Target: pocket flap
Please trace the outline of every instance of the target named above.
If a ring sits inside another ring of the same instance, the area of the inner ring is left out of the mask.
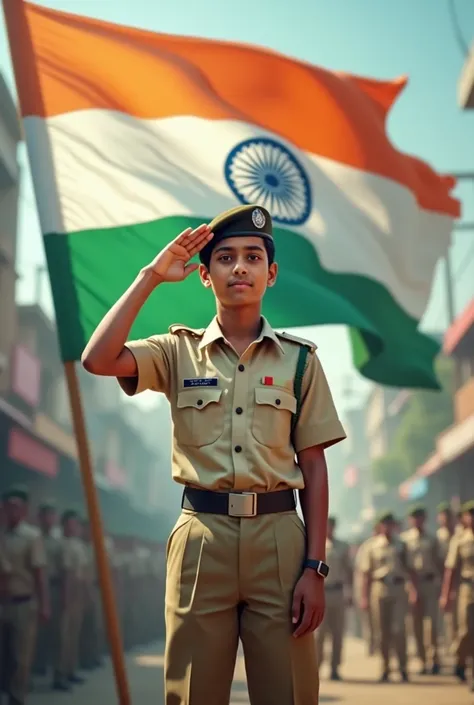
[[[202,409],[211,403],[219,403],[222,393],[222,389],[211,389],[199,388],[197,389],[188,389],[178,393],[177,404],[177,408],[185,408],[192,407],[198,409]]]
[[[277,409],[290,411],[292,413],[296,413],[297,403],[296,398],[288,392],[277,388],[267,387],[257,387],[255,393],[256,403],[260,405],[269,405]]]

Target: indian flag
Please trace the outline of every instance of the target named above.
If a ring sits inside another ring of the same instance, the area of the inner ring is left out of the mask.
[[[279,271],[278,285],[267,293],[264,311],[275,328],[343,323],[350,327],[355,365],[367,378],[392,386],[436,387],[433,363],[439,345],[417,330],[430,293],[436,263],[448,248],[453,220],[459,213],[459,204],[451,195],[454,179],[437,174],[429,165],[396,149],[387,136],[386,123],[389,110],[406,83],[404,79],[387,82],[332,72],[253,46],[152,33],[47,9],[17,0],[4,0],[23,120],[51,280],[63,359],[77,360],[98,321],[157,252],[184,228],[210,221],[217,213],[243,202],[263,205],[272,213]],[[196,327],[206,326],[214,313],[214,300],[194,276],[179,285],[165,285],[147,302],[131,334],[138,337],[166,331],[170,324],[181,321]]]

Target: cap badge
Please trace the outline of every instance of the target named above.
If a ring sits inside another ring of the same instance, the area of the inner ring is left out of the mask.
[[[257,208],[253,210],[252,215],[252,221],[255,226],[256,227],[260,229],[264,227],[266,222],[266,219],[264,213],[258,208]]]

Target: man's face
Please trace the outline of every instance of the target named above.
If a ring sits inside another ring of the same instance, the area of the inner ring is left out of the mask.
[[[462,514],[462,523],[465,529],[473,529],[474,527],[474,512],[468,511],[467,511]]]
[[[393,535],[395,526],[395,522],[388,520],[389,521],[384,521],[379,523],[379,529],[380,533],[390,539]]]
[[[5,519],[7,526],[15,526],[25,519],[27,514],[27,503],[22,499],[15,497],[14,498],[10,498],[4,502],[4,507]]]
[[[437,520],[439,526],[445,528],[445,527],[449,527],[450,523],[450,517],[448,513],[449,512],[443,511],[438,513]]]
[[[426,518],[424,514],[420,513],[409,517],[409,523],[412,528],[415,528],[421,531],[424,527]]]
[[[79,523],[77,517],[70,517],[65,521],[64,526],[64,534],[69,537],[78,537],[80,532],[79,529]]]
[[[50,530],[56,525],[57,521],[57,516],[56,511],[52,509],[47,510],[42,512],[40,516],[40,521],[41,527],[46,530]]]
[[[206,287],[211,288],[219,302],[228,308],[245,306],[259,303],[262,299],[267,288],[275,284],[277,273],[277,265],[273,262],[269,267],[267,254],[262,238],[250,236],[231,238],[221,241],[213,250],[208,271],[204,265],[200,265],[200,272],[201,280]]]

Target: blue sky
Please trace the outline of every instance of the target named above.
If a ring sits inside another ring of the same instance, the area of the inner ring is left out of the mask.
[[[407,73],[410,82],[391,112],[389,130],[392,140],[401,150],[415,154],[429,162],[440,171],[474,171],[474,111],[464,112],[457,107],[457,82],[464,60],[450,21],[448,0],[290,0],[241,0],[237,3],[208,0],[161,0],[157,3],[147,0],[44,0],[38,4],[162,32],[188,34],[260,44],[328,68],[388,79]],[[364,394],[367,386],[352,369],[346,331],[337,327],[307,329],[299,333],[316,341],[338,405],[343,408],[349,401],[342,393],[350,379],[358,394]],[[23,179],[18,268],[20,276],[19,299],[27,302],[35,297],[35,267],[43,261],[42,245],[25,155],[22,150],[21,160],[25,167]],[[474,294],[474,230],[456,233],[452,255],[453,269],[456,275],[456,303],[459,311]],[[442,277],[438,276],[424,324],[427,330],[442,330],[446,323]],[[455,5],[466,42],[470,44],[474,35],[474,1],[456,0]],[[0,66],[12,90],[14,85],[2,16],[0,22]],[[458,188],[464,203],[464,219],[474,221],[474,186]],[[41,295],[45,306],[51,307],[48,285],[44,282]]]

